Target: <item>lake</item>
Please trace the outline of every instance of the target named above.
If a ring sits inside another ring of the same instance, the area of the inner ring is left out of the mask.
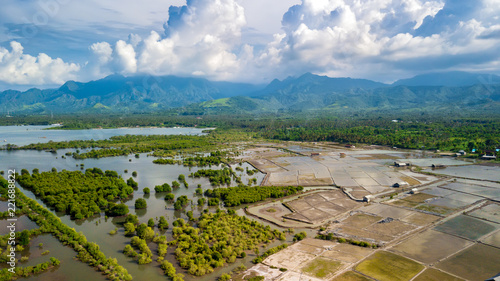
[[[58,127],[54,125],[48,126],[0,126],[0,145],[5,144],[13,144],[19,146],[27,145],[33,143],[46,143],[50,141],[57,142],[61,141],[82,140],[100,140],[107,139],[113,136],[124,135],[128,134],[131,135],[202,135],[204,130],[208,130],[212,128],[207,129],[178,127],[170,128],[127,128],[105,129],[70,130],[46,130],[50,128]]]

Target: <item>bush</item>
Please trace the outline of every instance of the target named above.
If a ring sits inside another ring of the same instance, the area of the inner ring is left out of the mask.
[[[126,215],[129,211],[128,206],[122,203],[118,204],[116,204],[111,206],[107,211],[106,214],[109,216],[121,216]]]
[[[154,227],[155,223],[153,218],[150,218],[148,221],[148,226],[152,228]]]
[[[147,208],[147,204],[146,200],[142,198],[138,198],[135,202],[134,207],[135,205],[135,209],[143,209]]]
[[[158,228],[161,230],[170,228],[169,227],[169,225],[166,219],[162,216],[161,215],[159,219]]]
[[[155,192],[171,192],[172,190],[171,186],[167,183],[162,184],[164,185],[159,185],[155,186]]]
[[[231,276],[228,274],[223,274],[216,280],[221,281],[227,281],[231,279]]]
[[[303,231],[302,232],[295,234],[293,240],[294,242],[303,240],[303,239],[307,237],[307,233]]]

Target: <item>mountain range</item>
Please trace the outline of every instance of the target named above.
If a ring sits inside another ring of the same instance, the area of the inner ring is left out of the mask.
[[[276,79],[267,85],[211,81],[200,78],[191,78],[172,76],[140,76],[126,77],[119,75],[112,75],[102,79],[85,83],[70,81],[56,89],[32,89],[25,91],[7,90],[0,93],[0,110],[6,113],[35,114],[85,112],[146,112],[167,110],[177,108],[188,114],[233,113],[251,113],[289,111],[330,110],[424,109],[439,110],[445,108],[449,109],[496,110],[500,109],[500,76],[462,72],[446,72],[419,75],[412,78],[399,80],[392,84],[386,84],[364,79],[342,78],[333,78],[306,73],[298,77],[290,77],[281,81]]]

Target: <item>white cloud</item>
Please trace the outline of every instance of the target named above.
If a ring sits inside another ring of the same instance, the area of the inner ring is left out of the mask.
[[[283,18],[283,26],[285,33],[278,36],[276,40],[269,44],[264,52],[258,56],[260,60],[258,66],[262,69],[276,73],[281,76],[294,75],[309,71],[321,74],[375,78],[389,81],[398,70],[409,70],[421,68],[423,64],[428,63],[427,71],[468,67],[475,63],[470,60],[463,62],[464,56],[492,56],[492,63],[498,60],[500,55],[492,55],[500,44],[500,32],[497,27],[500,20],[488,10],[496,0],[486,0],[479,4],[474,19],[466,19],[450,29],[445,26],[436,32],[426,35],[416,36],[417,30],[427,19],[435,17],[445,6],[444,0],[423,1],[415,0],[303,0],[301,4],[291,7]],[[383,77],[384,73],[385,68],[388,77]]]
[[[76,16],[76,26],[82,28],[97,24],[101,33],[105,23],[118,30],[126,30],[127,25],[120,17],[132,17],[136,9],[139,16],[131,21],[130,35],[115,34],[102,42],[91,44],[89,49],[92,54],[84,68],[42,55],[35,58],[12,50],[0,49],[0,54],[18,57],[22,63],[8,63],[15,75],[0,76],[3,81],[33,81],[38,84],[65,80],[76,75],[83,80],[96,79],[114,73],[129,75],[144,73],[155,75],[171,74],[184,76],[195,75],[217,80],[233,80],[265,83],[276,77],[281,78],[306,72],[339,76],[363,77],[387,81],[413,74],[420,72],[452,69],[465,70],[498,70],[500,38],[500,0],[464,1],[465,6],[450,0],[280,0],[278,7],[262,7],[263,0],[187,0],[185,6],[171,6],[166,16],[166,6],[155,0],[146,0],[142,5],[129,0],[115,9],[110,1],[89,0],[97,5],[99,13],[92,17],[92,6],[77,2],[61,5],[59,14],[51,18],[48,25],[62,23],[60,29],[69,29],[72,22],[69,15]],[[266,23],[275,22],[263,17],[284,9],[284,3],[293,4],[283,16],[281,30],[273,25],[266,31]],[[59,77],[45,71],[32,70],[50,67],[65,69]],[[7,73],[7,64],[2,60],[2,73]],[[101,15],[109,15],[109,21],[103,22]],[[167,3],[182,3],[182,0],[167,0]],[[167,21],[161,30],[160,18]],[[13,0],[6,0],[10,7],[14,4]],[[162,6],[153,12],[155,6]],[[21,75],[23,71],[31,74]]]
[[[105,57],[109,58],[108,64],[99,64],[102,68],[107,68],[123,74],[146,73],[160,75],[170,74],[185,75],[202,75],[214,79],[235,79],[240,71],[240,63],[237,52],[241,46],[240,40],[242,29],[246,24],[244,10],[235,0],[219,0],[213,1],[189,0],[185,6],[179,7],[171,7],[169,11],[169,21],[164,25],[165,31],[165,37],[161,37],[157,32],[153,31],[144,40],[135,35],[129,37],[128,43],[121,40],[116,43],[110,56],[108,48]],[[100,49],[96,47],[91,49],[99,62],[103,61]]]
[[[5,48],[0,47],[0,81],[12,84],[33,85],[56,84],[61,84],[68,80],[75,78],[77,73],[80,69],[79,65],[72,63],[65,63],[62,59],[58,58],[54,59],[43,53],[41,53],[36,57],[24,53],[22,45],[15,41],[10,42],[11,51]]]
[[[137,72],[137,65],[136,54],[134,48],[131,44],[127,44],[124,40],[119,40],[116,44],[114,49],[115,53],[115,62],[116,60],[118,70],[123,74],[132,74]]]

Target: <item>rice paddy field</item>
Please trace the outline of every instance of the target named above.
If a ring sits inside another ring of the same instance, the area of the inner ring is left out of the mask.
[[[311,226],[317,229],[322,225],[321,234],[331,234],[336,238],[332,241],[307,238],[267,258],[262,265],[270,269],[264,280],[300,281],[375,280],[457,281],[462,280],[484,280],[500,273],[500,178],[499,167],[473,164],[454,159],[400,151],[356,149],[345,150],[325,147],[314,149],[314,144],[304,150],[299,146],[293,147],[300,156],[278,155],[261,162],[269,168],[268,183],[325,184],[329,182],[342,188],[349,195],[359,199],[368,194],[377,195],[368,203],[358,203],[348,198],[338,189],[317,191],[291,199],[284,199],[286,206],[278,202],[260,207],[259,212],[278,220],[286,218],[286,222],[308,221]],[[431,172],[449,176],[444,178],[414,172],[411,168],[394,168],[394,161],[409,162],[416,166],[447,165],[446,169],[436,169]],[[336,241],[341,238],[354,241],[363,241],[379,245],[378,249],[366,248]],[[413,187],[418,187],[417,194],[411,194],[407,190],[391,188],[392,183],[406,181]],[[308,156],[314,152],[320,152],[320,155]],[[282,272],[276,272],[280,268],[287,268]]]
[[[342,187],[360,187],[371,194],[378,193],[391,188],[394,183],[403,181],[407,182],[411,185],[416,185],[430,182],[436,179],[435,177],[414,173],[410,171],[399,170],[385,165],[376,161],[368,161],[374,159],[379,159],[383,154],[368,155],[358,154],[352,151],[342,157],[339,153],[325,152],[319,157],[301,156],[289,157],[276,157],[265,159],[252,160],[252,164],[265,172],[269,174],[265,183],[271,185],[288,185],[292,184],[305,186],[316,185],[336,185]]]
[[[467,166],[451,166],[444,169],[437,170],[433,171],[433,173],[462,178],[466,178],[482,180],[494,181],[499,182],[500,180],[500,167],[498,166],[469,165]]]
[[[337,278],[332,279],[332,281],[371,281],[372,279],[366,277],[360,274],[353,271],[348,271],[344,273],[336,277]]]
[[[342,262],[326,258],[321,257],[317,257],[317,258],[311,261],[301,268],[301,272],[308,275],[319,278],[326,278],[332,276],[335,272],[341,268]]]
[[[496,223],[500,224],[500,205],[498,204],[492,203],[494,204],[489,204],[481,208],[468,213],[468,215],[474,217]]]
[[[460,215],[435,227],[434,229],[442,232],[472,240],[476,240],[494,231],[500,227],[500,225],[489,222],[464,215]]]
[[[499,248],[500,248],[500,230],[498,230],[490,235],[483,238],[481,241],[482,242],[489,245]]]
[[[453,254],[464,248],[473,244],[473,243],[467,240],[433,230],[429,230],[418,234],[392,248],[391,251],[426,264],[432,264]]]
[[[485,280],[496,275],[500,272],[500,249],[486,245],[480,244],[476,244],[460,252],[440,263],[436,265],[436,267],[452,274],[468,280]]]
[[[423,265],[404,257],[385,251],[378,251],[355,267],[355,270],[360,272],[366,275],[381,281],[403,281],[410,280],[425,268]]]
[[[451,275],[442,271],[432,268],[427,268],[427,269],[412,280],[417,281],[462,281],[465,280]]]

